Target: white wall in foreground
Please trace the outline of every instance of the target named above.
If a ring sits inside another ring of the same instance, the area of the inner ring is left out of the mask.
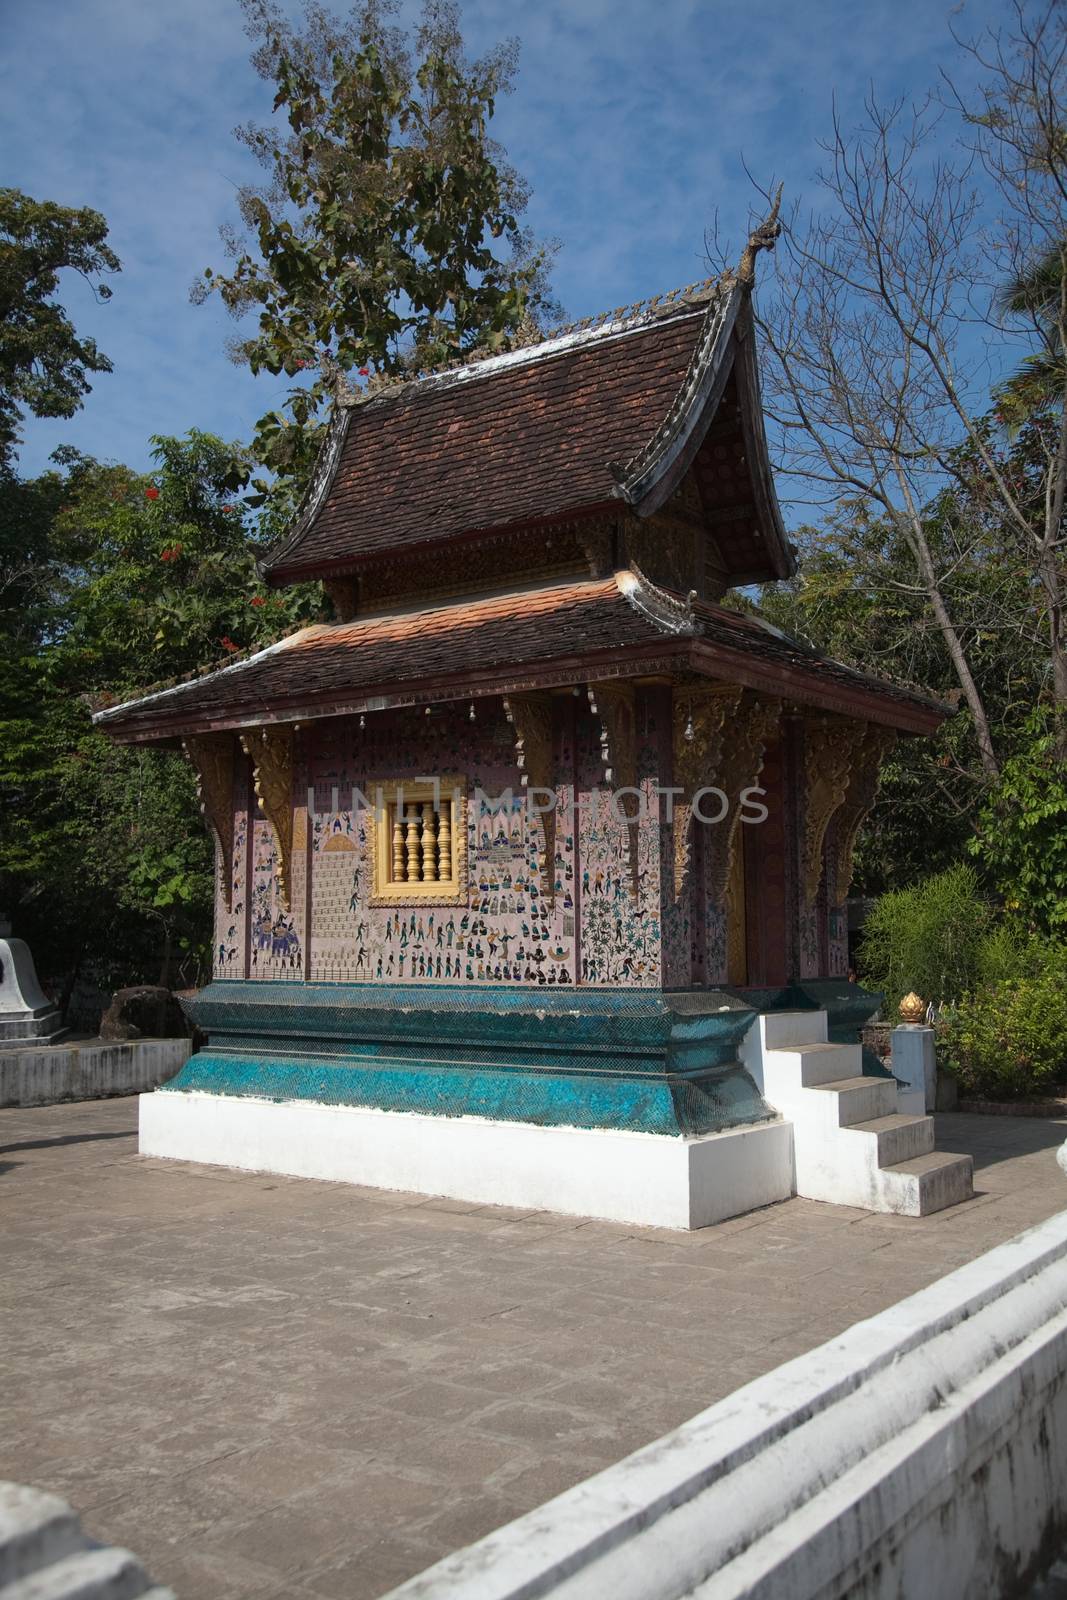
[[[791,1196],[793,1188],[791,1129],[779,1120],[692,1139],[619,1131],[548,1127],[470,1117],[453,1118],[293,1101],[283,1102],[169,1090],[141,1097],[139,1152],[146,1155],[366,1185],[372,1187],[679,1229],[700,1227]]]
[[[757,1380],[636,1454],[394,1590],[390,1600],[668,1600],[688,1594],[704,1600],[874,1600],[1002,1600],[1049,1560],[1067,1532],[1067,1218],[1065,1211],[831,1342]],[[1062,1182],[1050,1156],[1049,1182]]]

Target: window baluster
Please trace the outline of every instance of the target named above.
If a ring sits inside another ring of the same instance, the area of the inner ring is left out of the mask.
[[[416,805],[410,804],[405,808],[407,825],[406,834],[406,877],[408,882],[418,881],[420,876],[420,852],[419,847],[420,825],[419,810]]]
[[[432,803],[422,805],[422,835],[421,842],[422,876],[423,881],[436,881],[437,873],[435,826],[434,809]]]
[[[445,800],[439,815],[437,840],[438,856],[438,877],[440,881],[453,881],[451,831],[451,802]]]
[[[404,833],[399,806],[393,806],[392,811],[393,818],[392,839],[392,876],[394,882],[403,882],[405,875]]]

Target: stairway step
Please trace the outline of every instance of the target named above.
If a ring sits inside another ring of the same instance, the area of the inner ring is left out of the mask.
[[[82,1538],[79,1521],[69,1505],[57,1497],[17,1483],[4,1483],[0,1488],[0,1588],[6,1592],[8,1586],[66,1556],[80,1547]]]
[[[934,1144],[934,1127],[933,1118],[902,1113],[892,1113],[863,1122],[850,1124],[846,1130],[850,1133],[860,1133],[873,1136],[876,1142],[878,1166],[887,1168],[915,1158],[921,1158],[933,1152]]]
[[[909,1205],[904,1214],[925,1216],[973,1197],[973,1160],[971,1156],[934,1151],[885,1168],[882,1176],[892,1187],[900,1187],[914,1206]]]
[[[764,1052],[764,1074],[768,1081],[785,1075],[785,1088],[793,1078],[795,1087],[818,1087],[860,1074],[862,1063],[862,1048],[857,1044],[838,1044],[821,1042],[777,1046]]]
[[[894,1113],[896,1104],[896,1085],[894,1080],[861,1075],[814,1085],[810,1092],[814,1094],[835,1094],[838,1098],[838,1122],[840,1127],[848,1127]]]
[[[827,1038],[827,1013],[823,1010],[763,1013],[760,1018],[764,1049],[776,1049],[800,1044],[825,1042]]]

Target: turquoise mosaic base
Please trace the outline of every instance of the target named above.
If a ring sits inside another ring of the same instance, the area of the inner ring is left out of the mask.
[[[193,1091],[284,1100],[294,1099],[448,1116],[470,1115],[548,1125],[622,1129],[672,1135],[695,1135],[767,1120],[774,1115],[737,1059],[737,1048],[756,1011],[724,992],[676,994],[637,990],[543,995],[463,985],[420,990],[390,985],[269,984],[219,980],[186,1007],[211,1041],[165,1087],[164,1092]]]

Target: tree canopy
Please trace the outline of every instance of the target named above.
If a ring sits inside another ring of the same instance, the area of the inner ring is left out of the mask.
[[[19,439],[18,422],[24,410],[38,417],[70,417],[78,410],[91,387],[86,374],[111,372],[111,363],[91,338],[80,337],[62,306],[54,299],[62,271],[71,270],[88,282],[99,300],[109,299],[112,291],[100,276],[120,271],[120,261],[105,242],[109,230],[102,214],[88,208],[72,208],[34,200],[15,188],[0,188],[0,463],[8,462]]]
[[[497,349],[545,299],[546,248],[536,248],[517,222],[527,199],[526,188],[488,133],[497,98],[511,88],[517,53],[513,41],[475,62],[466,59],[455,6],[428,0],[412,39],[386,24],[380,4],[366,0],[345,23],[317,4],[308,6],[304,30],[295,29],[270,0],[243,0],[258,72],[275,85],[274,107],[286,123],[248,124],[238,134],[271,175],[267,185],[241,190],[242,231],[223,230],[233,269],[223,274],[208,268],[193,290],[194,300],[217,292],[233,315],[257,314],[257,330],[234,340],[233,355],[253,368],[296,379],[285,411],[267,413],[257,424],[255,444],[260,460],[279,473],[307,471],[317,437],[313,419],[345,379],[437,367],[475,348]]]

